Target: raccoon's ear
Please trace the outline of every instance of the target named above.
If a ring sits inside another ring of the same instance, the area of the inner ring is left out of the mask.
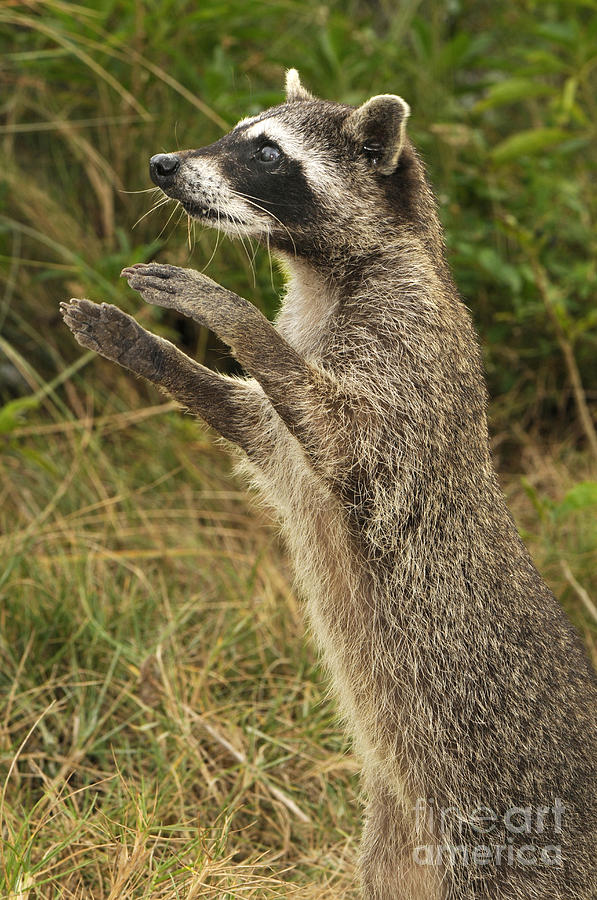
[[[286,71],[285,90],[286,88],[286,102],[297,102],[313,100],[313,96],[303,87],[300,81],[299,73],[296,69],[292,68]]]
[[[361,144],[362,151],[369,157],[380,174],[389,175],[395,170],[405,139],[406,123],[410,113],[410,107],[402,98],[396,95],[385,94],[373,97],[349,115],[345,126],[353,138]]]

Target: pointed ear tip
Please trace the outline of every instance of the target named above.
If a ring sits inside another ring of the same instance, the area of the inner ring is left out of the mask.
[[[285,88],[288,102],[313,100],[313,97],[309,91],[305,89],[301,83],[299,74],[297,68],[291,68],[286,71]]]
[[[285,84],[287,88],[296,86],[300,84],[300,79],[298,71],[296,68],[291,68],[286,70],[285,79]]]

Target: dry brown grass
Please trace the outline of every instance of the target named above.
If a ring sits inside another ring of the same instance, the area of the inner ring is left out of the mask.
[[[0,896],[15,898],[146,898],[355,897],[354,866],[359,827],[355,761],[349,754],[308,641],[286,561],[273,530],[231,475],[228,459],[201,426],[156,400],[141,409],[135,385],[124,378],[96,414],[97,397],[76,379],[64,386],[76,419],[58,397],[48,396],[38,417],[7,435],[0,467],[1,548],[6,567],[1,585],[0,622],[4,698],[0,710],[2,759],[5,770],[1,800]],[[585,459],[563,445],[548,452],[529,441],[520,456],[521,475],[506,475],[505,490],[535,558],[595,652],[595,626],[577,588],[595,598],[595,522],[585,509],[560,517],[553,512],[574,482],[591,474]]]
[[[91,398],[70,384],[73,405],[88,411],[82,420],[66,417],[50,403],[40,421],[12,431],[0,464],[1,547],[6,566],[1,592],[2,671],[6,690],[0,711],[2,760],[5,768],[0,816],[4,844],[0,856],[0,896],[32,897],[300,897],[351,896],[358,811],[354,794],[355,765],[339,732],[310,649],[304,643],[301,617],[284,558],[270,528],[231,477],[229,462],[200,427],[159,404],[128,414],[110,403],[95,417]]]

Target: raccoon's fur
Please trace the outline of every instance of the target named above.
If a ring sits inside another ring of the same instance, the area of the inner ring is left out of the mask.
[[[151,177],[193,217],[233,234],[255,236],[283,259],[289,284],[275,328],[249,303],[192,270],[154,264],[130,267],[122,273],[147,301],[180,310],[220,334],[250,377],[240,381],[208,371],[113,307],[74,300],[64,306],[65,319],[81,342],[159,385],[244,451],[244,469],[280,518],[312,628],[362,764],[366,814],[360,866],[363,896],[369,900],[593,900],[597,897],[596,682],[579,638],[530,560],[507,509],[489,455],[483,368],[473,325],[449,275],[435,203],[418,156],[406,134],[408,104],[392,94],[374,97],[358,109],[312,98],[293,69],[288,73],[286,103],[239,123],[228,136],[203,149],[156,156],[151,161]]]

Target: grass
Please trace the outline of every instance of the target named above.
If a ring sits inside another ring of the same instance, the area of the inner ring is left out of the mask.
[[[202,427],[153,394],[143,397],[132,379],[116,374],[112,392],[97,394],[90,372],[76,375],[43,401],[43,409],[6,437],[0,469],[3,573],[0,591],[1,666],[5,697],[0,709],[4,779],[1,798],[0,896],[15,898],[146,898],[355,897],[354,868],[360,823],[355,762],[340,731],[304,626],[286,561],[273,530],[235,480],[227,456]],[[587,507],[557,516],[558,506],[580,476],[592,474],[586,460],[566,443],[549,452],[528,439],[519,462],[523,473],[504,475],[504,488],[532,552],[597,657],[597,628],[577,589],[595,596],[595,523]],[[99,384],[108,378],[109,365],[97,360],[92,367]]]
[[[0,856],[0,881],[16,897],[216,897],[293,896],[285,882],[295,883],[300,896],[325,896],[351,870],[359,815],[354,796],[354,765],[340,736],[312,654],[303,641],[303,627],[284,559],[271,532],[230,477],[228,461],[201,428],[161,404],[128,414],[114,397],[97,417],[89,407],[87,419],[62,418],[13,432],[2,461],[3,558],[9,562],[2,584],[2,673],[7,696],[2,706],[2,755],[6,771],[0,810],[5,841]],[[71,383],[74,403],[92,403]],[[135,393],[122,381],[126,400]]]
[[[536,561],[597,659],[597,528],[594,517],[597,468],[569,385],[576,363],[580,394],[595,402],[595,195],[590,182],[594,156],[596,19],[583,0],[556,0],[539,8],[532,0],[481,9],[478,3],[406,2],[400,5],[285,0],[223,1],[140,4],[124,0],[97,0],[92,9],[64,0],[0,3],[0,34],[5,90],[0,107],[0,444],[0,899],[67,898],[356,898],[354,871],[360,825],[357,770],[305,630],[286,559],[272,527],[235,479],[227,456],[205,429],[114,367],[80,351],[59,319],[58,300],[85,295],[115,303],[210,364],[222,364],[222,349],[211,337],[159,309],[140,309],[117,275],[123,265],[152,258],[202,269],[213,254],[213,236],[197,232],[192,255],[168,208],[149,214],[147,157],[154,152],[209,143],[238,118],[280,101],[283,68],[297,64],[306,85],[320,95],[355,104],[383,90],[402,93],[414,108],[410,129],[428,164],[439,195],[452,267],[481,333],[492,394],[495,455],[511,508]],[[256,254],[254,278],[243,248],[223,240],[208,273],[272,313],[279,283],[264,254]]]

